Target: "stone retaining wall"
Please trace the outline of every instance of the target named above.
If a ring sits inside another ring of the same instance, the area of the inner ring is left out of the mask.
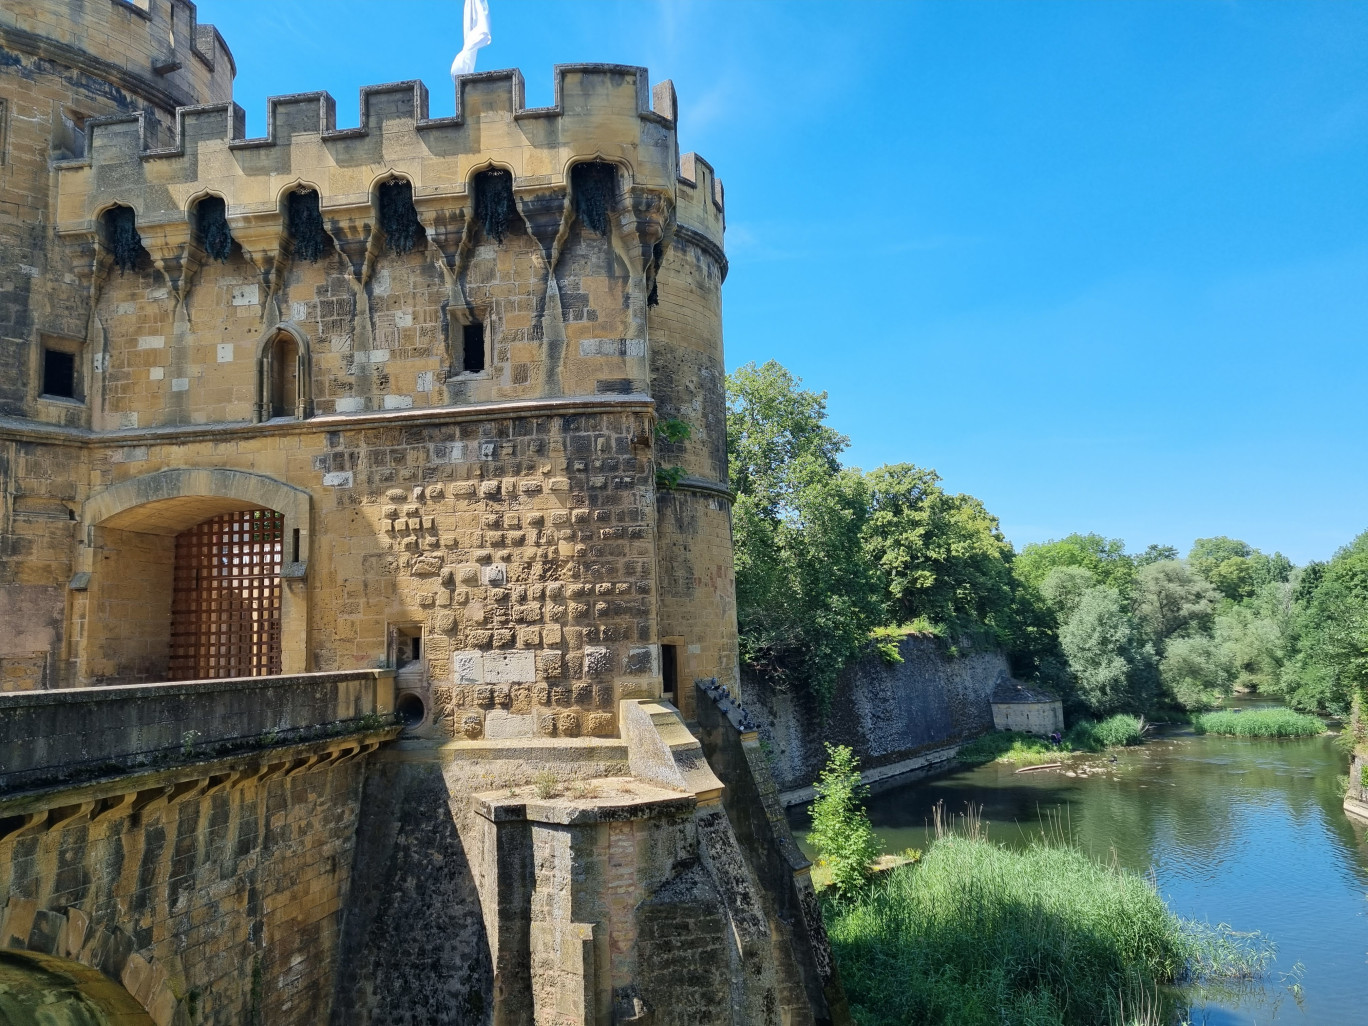
[[[760,721],[759,729],[778,788],[786,792],[810,786],[826,762],[825,742],[850,745],[866,770],[901,762],[919,754],[993,729],[990,698],[997,684],[1011,675],[1005,656],[995,651],[969,651],[955,659],[946,655],[937,639],[912,637],[899,643],[903,662],[890,667],[875,653],[847,667],[839,679],[831,707],[824,718],[814,697],[806,693],[778,692],[752,674],[743,674],[742,695],[746,708]]]

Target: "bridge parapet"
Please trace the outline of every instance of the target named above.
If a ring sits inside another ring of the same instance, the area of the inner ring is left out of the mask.
[[[98,778],[235,754],[255,749],[320,740],[381,726],[393,720],[393,671],[359,670],[0,694],[0,795],[38,788],[71,785]]]

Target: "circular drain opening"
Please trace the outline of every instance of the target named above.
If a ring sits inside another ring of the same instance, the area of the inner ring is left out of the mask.
[[[401,723],[407,728],[413,728],[422,724],[426,715],[426,710],[424,702],[417,694],[410,692],[401,695],[397,701],[396,712]]]

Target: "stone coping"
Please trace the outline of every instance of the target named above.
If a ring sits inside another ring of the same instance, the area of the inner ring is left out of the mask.
[[[1343,808],[1347,814],[1357,819],[1368,823],[1368,802],[1360,801],[1352,797],[1345,797],[1343,804]]]
[[[178,786],[190,781],[204,781],[204,793],[250,780],[264,780],[276,776],[288,776],[326,764],[332,765],[366,754],[397,736],[402,728],[397,725],[376,729],[363,729],[314,741],[279,744],[215,758],[190,761],[167,767],[124,772],[81,780],[77,783],[37,788],[0,797],[0,819],[29,814],[57,807],[76,808],[97,802],[96,806],[81,813],[93,819],[106,810],[97,807],[102,801],[111,812],[115,807],[106,800],[121,796],[165,789],[164,799],[178,798],[189,792]]]
[[[16,707],[50,705],[54,706],[181,696],[199,697],[210,691],[226,692],[259,690],[291,685],[325,684],[365,678],[380,679],[393,676],[395,671],[390,669],[361,669],[349,671],[328,671],[235,678],[215,678],[168,682],[6,692],[0,692],[0,712]]]
[[[0,436],[30,441],[93,446],[221,441],[226,436],[299,435],[384,426],[421,426],[484,421],[506,418],[592,415],[598,413],[647,412],[654,410],[654,400],[646,394],[632,393],[619,396],[572,396],[501,401],[453,406],[439,406],[402,410],[320,414],[300,420],[281,418],[263,422],[245,421],[103,430],[49,424],[18,417],[0,417]]]
[[[964,742],[954,744],[923,752],[915,756],[866,770],[861,773],[861,780],[868,785],[877,785],[904,775],[946,763],[954,759]],[[817,795],[813,786],[784,791],[779,796],[781,804],[786,807],[814,801]]]
[[[582,825],[640,819],[691,811],[697,805],[694,796],[658,787],[631,777],[609,777],[562,785],[565,793],[545,798],[538,797],[536,785],[522,785],[514,788],[477,793],[471,796],[475,811],[490,822],[528,821],[560,825]]]
[[[356,670],[5,693],[0,696],[0,793],[73,785],[88,779],[154,769],[289,743],[306,743],[393,724],[393,671],[365,669]]]

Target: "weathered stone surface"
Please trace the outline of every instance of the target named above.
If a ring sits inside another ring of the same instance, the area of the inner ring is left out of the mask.
[[[530,683],[537,680],[536,656],[532,651],[488,652],[484,658],[484,672],[486,681],[492,683]]]
[[[778,693],[767,687],[764,681],[747,676],[743,683],[744,705],[761,721],[760,731],[770,744],[773,770],[781,790],[807,787],[817,777],[826,759],[824,741],[852,746],[867,769],[902,760],[919,752],[977,735],[992,728],[990,697],[999,682],[1011,676],[1004,656],[994,651],[968,651],[953,659],[944,656],[934,639],[907,638],[899,645],[904,662],[890,667],[875,655],[848,666],[835,692],[830,710],[824,719],[810,698],[800,693]]]

